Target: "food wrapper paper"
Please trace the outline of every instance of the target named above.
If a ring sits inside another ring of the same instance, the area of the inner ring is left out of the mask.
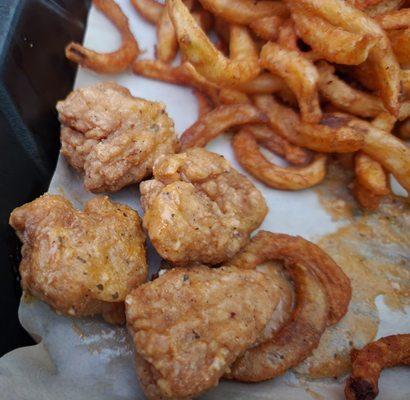
[[[6,355],[0,361],[0,399],[9,400],[19,399],[24,400],[56,399],[63,400],[133,400],[145,398],[135,376],[133,346],[125,328],[110,326],[100,318],[76,319],[57,315],[43,302],[33,299],[23,300],[19,310],[19,317],[23,326],[40,343],[35,346],[17,349]],[[270,211],[261,228],[272,231],[300,235],[311,240],[316,240],[325,234],[336,230],[343,222],[335,222],[322,207],[314,190],[287,192],[270,189],[253,180],[266,198]],[[201,399],[256,399],[260,400],[311,399],[343,400],[344,379],[309,380],[290,372],[276,379],[258,384],[243,384],[235,382],[223,381],[215,388],[203,395]],[[114,76],[100,75],[80,68],[74,87],[81,87],[105,80],[113,80],[130,89],[133,95],[165,103],[169,114],[175,122],[176,131],[180,133],[197,119],[197,103],[190,89],[167,84],[138,77],[129,72]],[[93,195],[84,190],[81,176],[68,166],[64,159],[60,157],[49,189],[51,193],[63,194],[79,208]],[[99,11],[92,7],[89,14],[88,23],[84,42],[86,46],[101,51],[112,51],[120,44],[120,35]],[[380,381],[380,399],[403,400],[410,398],[410,374],[408,369],[395,368],[384,372]],[[130,24],[143,52],[142,58],[154,58],[155,28],[140,18],[127,0],[117,0],[130,20]],[[379,296],[377,303],[381,321],[377,337],[389,334],[410,332],[410,318],[407,312],[390,310]],[[141,212],[138,189],[136,185],[109,196],[114,200],[127,204]],[[207,146],[210,150],[224,155],[237,168],[243,172],[234,159],[228,137],[221,137]],[[149,259],[151,272],[157,271],[161,260],[150,246]]]

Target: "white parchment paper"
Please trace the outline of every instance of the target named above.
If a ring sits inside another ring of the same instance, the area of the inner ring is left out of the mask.
[[[35,346],[18,349],[4,356],[0,361],[0,399],[9,400],[75,400],[132,400],[144,398],[134,371],[132,346],[125,329],[111,326],[99,319],[74,319],[57,315],[44,303],[34,300],[20,303],[19,316],[22,324],[40,343]],[[315,192],[308,190],[295,193],[272,190],[256,182],[271,209],[261,228],[268,230],[301,235],[309,239],[315,239],[338,228],[341,224],[334,222],[321,206]],[[343,399],[344,379],[312,381],[300,379],[291,372],[284,376],[268,382],[250,385],[230,382],[221,382],[219,386],[204,395],[202,399],[275,399],[279,400],[292,399]],[[197,119],[197,103],[189,89],[141,78],[129,73],[113,76],[102,76],[79,68],[75,87],[80,87],[104,80],[113,80],[130,89],[134,95],[165,103],[169,114],[175,122],[177,132],[181,132]],[[85,191],[82,185],[82,177],[69,168],[65,160],[60,157],[49,192],[63,194],[78,207],[94,195]],[[111,51],[117,47],[121,38],[104,16],[94,9],[90,11],[84,45],[100,51]],[[384,372],[380,381],[380,392],[379,399],[400,400],[410,399],[410,371],[403,368],[395,368]],[[144,51],[143,58],[153,58],[155,38],[155,29],[139,17],[130,4],[129,0],[117,0],[130,20],[131,27]],[[396,312],[386,308],[381,297],[376,300],[381,319],[378,337],[389,334],[410,332],[410,313]],[[113,200],[127,204],[141,212],[138,197],[138,187],[134,186],[110,196]],[[221,137],[210,144],[209,149],[224,155],[237,169],[242,170],[235,161],[227,138]],[[151,271],[157,269],[161,260],[150,247],[149,254]]]

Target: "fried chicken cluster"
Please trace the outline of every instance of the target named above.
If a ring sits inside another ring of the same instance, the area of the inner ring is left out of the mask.
[[[61,123],[62,152],[73,167],[85,172],[85,187],[92,191],[114,191],[152,175],[152,179],[140,183],[141,201],[144,212],[142,224],[155,248],[170,268],[153,281],[145,283],[148,271],[145,251],[145,237],[138,213],[127,206],[111,202],[107,197],[96,197],[86,203],[82,211],[76,210],[64,197],[47,194],[13,211],[9,221],[23,242],[20,270],[24,291],[46,302],[58,313],[79,317],[100,314],[110,323],[123,323],[125,318],[135,345],[137,373],[145,393],[150,400],[190,399],[217,385],[221,378],[250,382],[257,382],[278,376],[306,359],[318,345],[327,327],[338,322],[346,313],[351,294],[350,281],[334,261],[317,246],[299,237],[261,232],[251,239],[252,232],[260,226],[268,211],[264,198],[249,179],[237,172],[224,157],[201,148],[192,148],[179,153],[172,122],[167,116],[162,105],[135,98],[125,89],[113,83],[103,83],[75,91],[57,106]]]
[[[256,342],[263,332],[278,303],[279,291],[274,280],[268,276],[253,270],[244,271],[231,266],[214,269],[204,266],[187,268],[176,268],[167,272],[159,278],[132,291],[126,298],[126,311],[128,328],[133,338],[137,354],[137,369],[146,395],[151,399],[183,399],[198,395],[205,390],[217,385],[218,381],[237,357]]]
[[[193,148],[183,153],[164,156],[157,160],[153,169],[153,179],[140,183],[141,201],[144,211],[143,224],[155,248],[164,259],[175,265],[188,265],[192,263],[217,264],[232,257],[249,239],[250,234],[261,224],[267,213],[267,207],[263,196],[247,178],[236,171],[224,157],[201,148]]]
[[[106,82],[75,90],[63,101],[57,102],[57,108],[62,126],[61,131],[61,152],[75,169],[84,172],[84,184],[87,189],[93,192],[113,192],[133,183],[138,183],[145,177],[151,175],[154,162],[160,155],[174,153],[177,148],[177,140],[175,135],[173,122],[167,115],[163,104],[133,97],[127,89],[112,82]]]
[[[83,316],[101,314],[108,322],[119,323],[124,322],[123,302],[129,291],[146,280],[148,271],[146,262],[145,239],[138,214],[127,206],[111,202],[107,197],[97,197],[86,203],[83,211],[76,211],[68,201],[60,196],[47,194],[31,202],[15,209],[10,216],[10,224],[17,232],[23,243],[20,271],[23,290],[45,301],[57,312],[72,316]]]

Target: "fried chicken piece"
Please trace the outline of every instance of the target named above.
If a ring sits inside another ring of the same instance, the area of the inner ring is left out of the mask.
[[[92,192],[117,191],[127,185],[140,182],[143,178],[151,174],[154,161],[161,155],[174,153],[177,148],[177,140],[175,135],[173,122],[167,115],[163,104],[133,97],[127,89],[113,82],[104,82],[88,87],[75,90],[63,101],[57,102],[57,108],[62,126],[61,131],[61,152],[74,168],[85,173],[84,182],[86,188]]]
[[[145,251],[145,238],[137,212],[124,205],[113,203],[106,197],[96,197],[85,204],[84,211],[78,211],[73,208],[70,202],[61,196],[46,194],[31,202],[15,209],[10,215],[10,224],[16,231],[23,243],[20,271],[23,290],[46,302],[58,313],[79,317],[100,314],[110,323],[124,323],[124,299],[131,290],[146,280],[148,272]]]
[[[136,349],[137,372],[148,399],[184,399],[199,395],[202,392],[215,386],[234,360],[255,342],[261,335],[279,300],[279,290],[274,281],[269,276],[254,270],[241,270],[234,267],[225,267],[214,269],[203,266],[197,266],[188,268],[176,268],[170,270],[155,280],[133,290],[126,298],[126,307],[127,325],[133,338]]]
[[[237,172],[224,157],[200,148],[193,148],[183,153],[161,157],[155,164],[153,170],[154,179],[140,183],[141,200],[144,211],[143,223],[154,246],[161,256],[174,265],[188,265],[192,263],[217,264],[233,256],[249,239],[249,234],[261,224],[267,212],[267,207],[263,196],[247,178]]]

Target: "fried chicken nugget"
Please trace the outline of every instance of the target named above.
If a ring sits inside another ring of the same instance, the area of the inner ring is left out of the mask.
[[[172,120],[166,114],[164,105],[133,97],[127,89],[113,82],[104,82],[88,87],[75,90],[63,101],[57,102],[57,108],[62,125],[61,134],[61,152],[72,166],[78,170],[85,172],[84,183],[87,189],[94,192],[111,191],[116,191],[127,185],[138,182],[151,173],[154,162],[160,155],[174,153],[177,147],[177,141]]]
[[[163,258],[175,265],[188,265],[195,262],[209,264],[218,264],[231,257],[249,240],[249,234],[261,224],[267,212],[267,207],[263,196],[247,178],[237,172],[224,157],[200,148],[192,148],[183,153],[161,157],[155,164],[153,170],[154,179],[140,184],[142,206],[145,212],[143,224],[155,248]]]
[[[145,251],[145,238],[138,214],[127,206],[112,202],[106,197],[96,197],[85,204],[84,211],[76,211],[69,201],[62,196],[46,194],[31,202],[15,209],[10,215],[10,224],[16,231],[23,243],[20,271],[23,290],[48,303],[56,312],[77,317],[100,314],[109,322],[118,323],[124,322],[123,304],[125,297],[131,289],[145,281],[147,276],[147,265]]]
[[[137,354],[137,372],[148,399],[187,399],[198,395],[202,392],[216,386],[221,376],[229,369],[229,365],[244,351],[256,342],[262,333],[278,302],[279,290],[274,281],[267,275],[256,271],[225,267],[214,269],[203,266],[187,268],[178,268],[170,270],[155,280],[137,288],[128,295],[125,302],[126,306],[127,325],[133,338]]]

